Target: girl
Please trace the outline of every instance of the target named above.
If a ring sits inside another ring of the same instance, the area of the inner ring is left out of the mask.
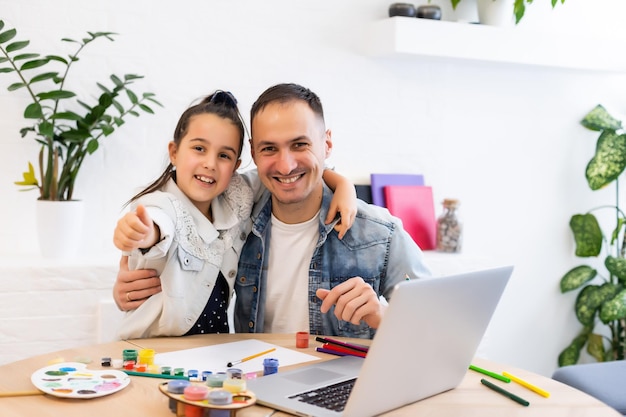
[[[184,111],[176,127],[173,141],[168,144],[170,163],[158,179],[130,200],[132,210],[119,220],[114,233],[114,244],[129,255],[130,270],[149,268],[156,269],[161,277],[162,291],[150,297],[137,309],[127,312],[118,331],[121,339],[187,335],[202,333],[229,333],[229,327],[226,312],[236,276],[238,258],[250,228],[250,214],[254,200],[262,194],[260,182],[254,172],[240,175],[235,172],[240,164],[245,128],[234,97],[230,92],[217,91]],[[351,182],[327,169],[324,174],[329,184],[347,192],[345,201],[356,211],[353,195]]]

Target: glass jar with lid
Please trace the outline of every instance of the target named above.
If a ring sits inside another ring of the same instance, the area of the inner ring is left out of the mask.
[[[458,212],[457,211],[460,204],[459,200],[455,199],[444,199],[442,203],[443,205],[443,212],[437,220],[437,250],[443,252],[460,252],[462,243],[462,224],[458,216]]]

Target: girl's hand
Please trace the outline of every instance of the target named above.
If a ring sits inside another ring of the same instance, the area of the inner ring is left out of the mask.
[[[339,240],[343,238],[346,232],[350,229],[354,222],[357,211],[357,201],[356,190],[352,182],[342,177],[344,180],[338,181],[328,212],[327,218],[325,220],[325,224],[331,223],[338,213],[340,215],[340,219],[334,228],[338,233]]]
[[[113,240],[116,247],[123,251],[131,251],[138,248],[149,248],[155,244],[158,240],[159,235],[153,222],[144,206],[138,205],[135,212],[130,212],[125,215],[118,221],[114,232],[114,236]]]

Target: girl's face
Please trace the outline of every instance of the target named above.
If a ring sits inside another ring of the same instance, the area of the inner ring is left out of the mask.
[[[173,142],[169,143],[170,162],[176,167],[176,181],[178,186],[200,211],[206,215],[211,220],[209,208],[212,200],[226,189],[234,172],[239,166],[241,162],[238,157],[240,151],[239,132],[236,126],[230,121],[213,114],[202,114],[194,116],[190,119],[186,135],[182,138],[178,146]]]

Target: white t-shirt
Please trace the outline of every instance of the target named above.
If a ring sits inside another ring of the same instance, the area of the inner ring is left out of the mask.
[[[294,333],[298,331],[309,331],[308,293],[309,289],[309,269],[313,252],[319,238],[319,211],[313,218],[305,222],[297,224],[285,224],[272,215],[271,220],[271,233],[269,249],[265,318],[263,332],[268,333]]]

